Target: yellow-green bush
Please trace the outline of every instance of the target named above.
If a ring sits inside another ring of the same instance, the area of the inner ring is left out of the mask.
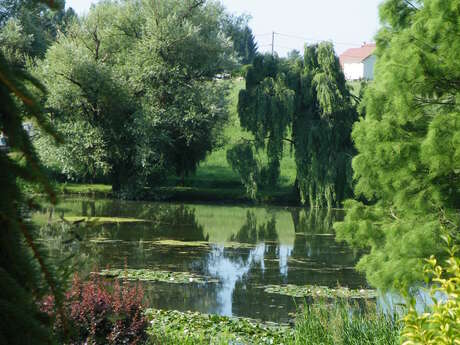
[[[413,304],[410,308],[407,314],[403,319],[404,325],[401,339],[402,345],[414,345],[418,344],[431,345],[460,345],[460,259],[457,254],[459,249],[452,244],[449,236],[444,237],[448,247],[448,259],[441,265],[433,255],[427,261],[425,272],[426,276],[431,278],[432,284],[429,292],[434,303],[429,312],[418,314]],[[439,293],[443,297],[435,298]]]

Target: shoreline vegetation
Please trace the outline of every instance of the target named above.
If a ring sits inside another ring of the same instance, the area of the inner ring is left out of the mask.
[[[277,191],[268,192],[262,192],[260,199],[256,201],[247,196],[243,188],[210,188],[182,186],[163,186],[151,190],[151,191],[138,201],[152,201],[181,202],[194,203],[192,202],[209,203],[238,204],[261,204],[285,206],[301,206],[298,200],[291,189],[287,187]],[[111,185],[102,184],[70,183],[57,183],[56,188],[57,194],[61,196],[87,196],[103,198],[112,198],[116,200],[117,196],[112,190]]]
[[[241,318],[211,315],[188,311],[184,312],[173,310],[168,311],[155,309],[147,309],[146,314],[149,325],[147,332],[149,336],[149,344],[156,345],[183,344],[198,345],[211,344],[215,345],[240,344],[265,345],[271,344],[284,345],[331,345],[335,344],[362,345],[394,345],[399,344],[400,325],[393,316],[386,315],[378,311],[374,302],[367,302],[360,309],[347,302],[342,302],[335,304],[328,304],[326,300],[319,299],[313,304],[299,306],[298,313],[294,315],[295,321],[289,324],[274,324],[245,318]]]

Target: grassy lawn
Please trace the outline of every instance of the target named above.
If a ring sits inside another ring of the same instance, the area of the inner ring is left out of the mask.
[[[239,91],[245,87],[245,80],[235,80],[230,96],[229,122],[224,130],[225,145],[221,148],[211,153],[198,169],[195,176],[186,181],[191,182],[193,185],[212,184],[222,187],[241,185],[240,180],[237,174],[233,172],[227,161],[226,155],[226,151],[243,139],[254,139],[253,135],[241,128],[237,111],[238,97]],[[294,157],[291,155],[289,145],[286,145],[283,159],[281,162],[281,183],[280,187],[292,186],[295,180],[296,172]],[[262,151],[258,156],[262,161],[266,161],[267,157]]]

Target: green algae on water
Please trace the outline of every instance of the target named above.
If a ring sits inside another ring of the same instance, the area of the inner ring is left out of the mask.
[[[267,285],[263,286],[265,292],[275,294],[285,295],[295,297],[304,297],[308,296],[326,298],[343,298],[372,299],[377,297],[377,293],[376,290],[366,289],[350,289],[346,287],[329,288],[325,286],[305,285],[301,286],[297,285],[288,284],[286,285]]]
[[[210,283],[218,283],[220,280],[210,277],[187,272],[162,271],[147,269],[104,269],[97,274],[107,277],[135,281],[140,281],[163,282],[175,284],[184,284],[197,283],[201,284]]]
[[[180,247],[208,247],[212,245],[220,245],[226,248],[238,249],[239,248],[253,248],[256,246],[253,244],[243,243],[231,241],[221,243],[221,244],[217,243],[213,243],[204,241],[183,241],[177,240],[166,239],[162,240],[153,241],[152,244],[157,245],[165,246]]]

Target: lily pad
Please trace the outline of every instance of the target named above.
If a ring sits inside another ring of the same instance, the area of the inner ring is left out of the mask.
[[[344,287],[331,288],[324,286],[307,285],[301,286],[289,284],[285,285],[269,285],[263,286],[265,292],[275,294],[285,295],[295,297],[304,297],[309,296],[327,298],[351,298],[372,299],[377,297],[377,293],[376,290],[368,289],[351,289]]]
[[[161,271],[146,269],[104,269],[97,274],[107,277],[129,280],[136,281],[140,281],[163,282],[175,284],[183,284],[198,283],[202,284],[207,283],[218,283],[219,280],[211,277],[199,275],[193,273],[187,272]]]
[[[205,339],[212,343],[212,339],[216,339],[223,335],[229,336],[233,339],[232,344],[252,344],[256,345],[275,344],[286,344],[287,339],[293,339],[294,330],[287,325],[264,322],[247,318],[241,318],[204,314],[196,312],[183,312],[172,310],[147,309],[146,314],[147,318],[151,325],[148,332],[154,335],[162,334],[166,336],[171,336],[178,340],[187,338],[189,341],[196,337],[201,340]]]
[[[225,248],[230,248],[234,249],[241,248],[253,248],[256,246],[253,244],[244,243],[229,241],[231,242],[225,242],[217,244],[218,243],[214,243],[203,241],[183,241],[166,239],[162,240],[152,241],[152,244],[157,245],[165,246],[182,247],[208,247],[214,245],[218,246],[219,244]]]

